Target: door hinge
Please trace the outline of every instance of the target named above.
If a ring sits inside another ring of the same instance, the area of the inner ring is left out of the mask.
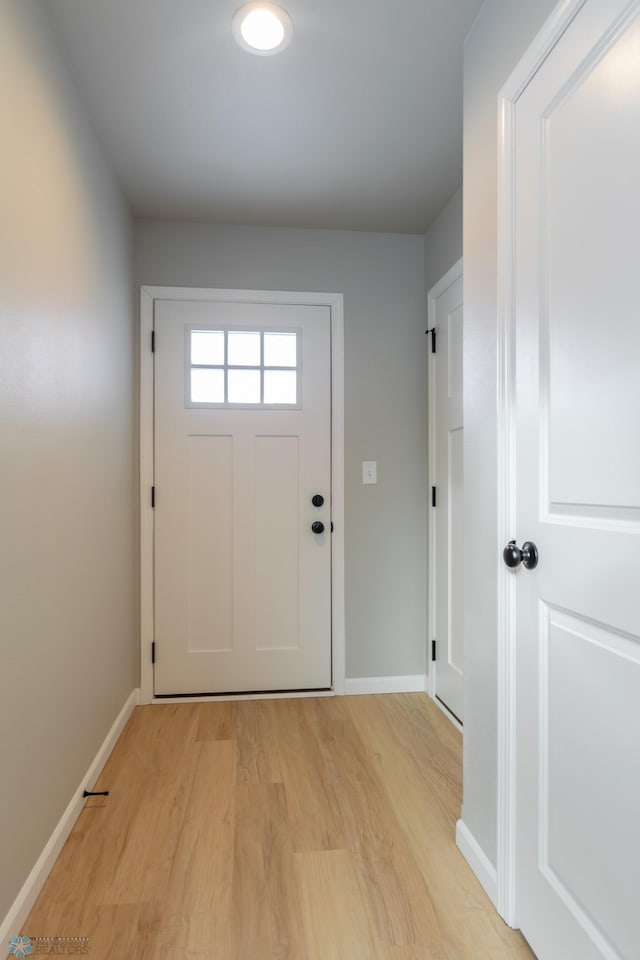
[[[155,660],[156,644],[154,640],[151,645],[151,660],[152,664],[155,664]]]
[[[436,330],[435,326],[427,330],[426,333],[431,335],[431,350],[432,354],[436,354]]]
[[[436,661],[436,639],[432,640],[432,648],[431,657],[432,663]]]
[[[151,331],[151,353],[155,352],[155,331]]]
[[[151,507],[155,509],[155,486],[151,486]]]
[[[432,507],[436,508],[436,486],[432,486],[431,490],[432,492],[431,499],[431,503]]]

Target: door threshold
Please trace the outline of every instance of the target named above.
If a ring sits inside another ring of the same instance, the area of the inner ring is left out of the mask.
[[[458,728],[462,733],[463,729],[463,723],[459,718],[440,698],[436,693],[434,699],[440,708]]]
[[[229,692],[221,693],[169,694],[155,694],[150,702],[157,704],[196,702],[217,702],[232,701],[311,698],[335,696],[335,690],[331,688],[309,688],[297,690],[260,691]]]

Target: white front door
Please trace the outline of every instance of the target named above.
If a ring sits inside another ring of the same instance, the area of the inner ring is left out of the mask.
[[[515,109],[515,273],[517,432],[517,524],[511,536],[536,543],[540,560],[536,569],[516,568],[517,622],[517,922],[541,960],[634,960],[640,956],[640,100],[640,3],[636,0],[587,0],[517,101]]]
[[[462,265],[460,261],[429,293],[429,325],[433,332],[430,348],[430,471],[432,479],[431,502],[431,558],[432,568],[430,610],[432,646],[433,693],[462,724],[464,714],[463,681],[463,395],[463,288]]]
[[[160,299],[155,301],[154,406],[155,478],[155,653],[154,694],[167,695],[322,689],[331,687],[331,511],[330,307],[309,305]]]

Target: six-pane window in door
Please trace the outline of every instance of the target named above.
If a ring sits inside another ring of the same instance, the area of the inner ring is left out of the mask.
[[[204,329],[188,328],[187,335],[188,379],[186,394],[186,406],[273,407],[300,407],[300,356],[301,334],[299,330]]]

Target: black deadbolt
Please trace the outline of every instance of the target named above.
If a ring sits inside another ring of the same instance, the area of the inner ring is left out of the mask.
[[[318,507],[322,507],[324,503],[324,497],[319,494],[315,494],[312,498],[311,502],[312,502],[313,506]]]

